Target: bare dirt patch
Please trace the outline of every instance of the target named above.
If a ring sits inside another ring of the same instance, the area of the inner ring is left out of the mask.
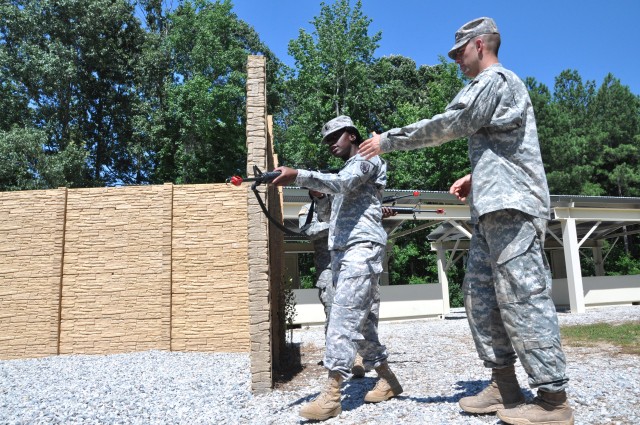
[[[297,357],[297,361],[291,361],[278,372],[276,377],[275,388],[284,391],[294,391],[306,387],[309,382],[326,376],[326,369],[318,362],[322,360],[324,349],[311,344],[307,344],[300,347],[299,344],[295,349],[298,351],[297,355],[289,356],[292,360]]]

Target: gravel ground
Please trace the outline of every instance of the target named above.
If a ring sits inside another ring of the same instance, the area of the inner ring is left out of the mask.
[[[37,359],[0,361],[0,424],[291,424],[308,423],[297,416],[300,405],[316,396],[326,376],[324,369],[316,364],[322,355],[323,327],[294,330],[293,341],[301,344],[303,371],[267,395],[253,396],[250,391],[249,357],[245,354],[218,354],[153,351],[105,356],[71,355]],[[375,382],[375,372],[369,372],[365,378],[349,381],[343,384],[343,414],[323,423],[330,424],[496,424],[503,423],[491,415],[467,415],[458,408],[457,401],[462,397],[476,393],[488,383],[489,374],[477,359],[463,310],[456,309],[443,320],[437,319],[381,323],[379,329],[382,342],[387,345],[390,355],[389,360],[405,391],[401,396],[380,404],[363,404],[362,399]],[[568,347],[567,348],[570,405],[575,408],[576,424],[640,424],[640,373],[638,357],[620,354],[614,347]],[[560,324],[579,324],[601,322],[640,321],[640,306],[591,308],[582,314],[559,313]],[[532,398],[522,366],[517,365],[517,373],[526,395]]]

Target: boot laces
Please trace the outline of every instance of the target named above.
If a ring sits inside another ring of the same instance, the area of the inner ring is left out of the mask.
[[[317,397],[309,402],[309,405],[315,404],[319,407],[323,409],[325,409],[328,404],[330,404],[331,400],[327,391],[322,391]]]
[[[385,378],[381,377],[380,377],[375,386],[373,389],[373,391],[377,390],[384,391],[388,390],[390,387],[390,386]]]
[[[545,407],[545,406],[549,406],[549,403],[548,403],[540,397],[536,396],[530,403],[526,403],[519,406],[519,411],[524,412],[534,409],[539,408],[545,410],[550,410]]]
[[[316,397],[315,401],[319,402],[320,403],[326,403],[332,400],[331,394],[334,390],[335,382],[330,379],[329,378],[326,382],[324,387],[320,394]],[[338,386],[338,392],[340,387],[341,383],[339,380],[337,384]]]
[[[496,381],[492,380],[488,386],[483,389],[479,394],[478,392],[478,396],[483,395],[490,392],[494,390],[497,390],[498,386]]]

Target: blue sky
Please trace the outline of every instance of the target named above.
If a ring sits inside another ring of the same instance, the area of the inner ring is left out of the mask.
[[[541,0],[530,2],[499,0],[470,1],[466,0],[447,1],[417,0],[362,0],[364,14],[373,20],[370,26],[370,35],[381,30],[382,38],[375,57],[397,54],[412,58],[419,65],[437,64],[439,55],[445,56],[453,43],[455,30],[466,22],[480,16],[494,17],[502,36],[500,59],[503,65],[517,73],[523,79],[529,75],[553,90],[554,80],[564,69],[576,69],[584,80],[594,80],[599,87],[605,76],[610,72],[635,94],[640,96],[640,55],[637,47],[639,36],[636,30],[640,25],[640,0]],[[294,62],[287,52],[289,40],[297,38],[300,28],[312,33],[313,28],[310,22],[320,11],[320,0],[233,0],[234,10],[238,17],[254,27],[262,39],[279,58],[290,66]]]

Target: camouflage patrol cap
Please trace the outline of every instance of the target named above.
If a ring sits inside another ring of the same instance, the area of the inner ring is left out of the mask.
[[[487,17],[481,17],[468,22],[458,29],[455,34],[455,43],[448,53],[448,56],[455,61],[456,51],[463,46],[472,39],[480,35],[487,34],[500,34],[494,20]]]
[[[359,135],[358,131],[350,117],[343,115],[341,115],[329,121],[323,125],[321,132],[323,144],[325,140],[331,134],[344,129],[351,129],[355,131]]]

